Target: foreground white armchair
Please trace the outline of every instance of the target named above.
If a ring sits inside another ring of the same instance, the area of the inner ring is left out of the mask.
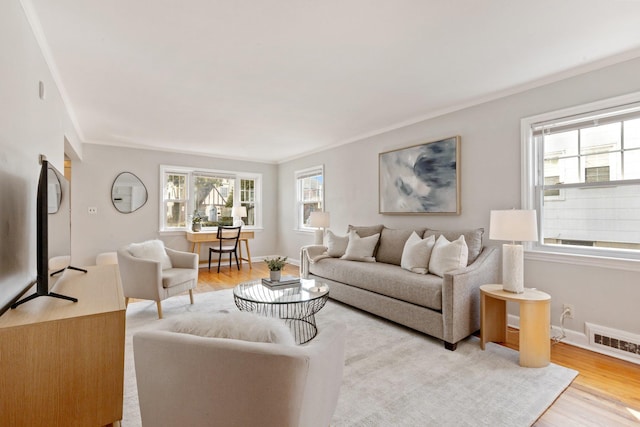
[[[134,256],[134,247],[141,244],[133,244],[120,248],[117,252],[117,259],[126,303],[132,298],[152,300],[156,301],[158,312],[158,317],[162,319],[162,310],[161,301],[175,295],[189,291],[191,305],[194,301],[192,290],[197,286],[198,274],[198,254],[183,252],[164,247],[160,241],[143,242],[143,244],[154,243],[159,246],[155,247],[156,259],[153,259],[154,253],[149,257]],[[161,249],[164,256],[162,260],[156,252]]]
[[[133,338],[134,355],[138,392],[143,427],[255,426],[268,427],[328,427],[335,410],[342,379],[344,360],[345,326],[337,323],[324,326],[313,340],[302,346],[252,342],[233,339],[204,337],[169,331],[147,331],[136,334]]]

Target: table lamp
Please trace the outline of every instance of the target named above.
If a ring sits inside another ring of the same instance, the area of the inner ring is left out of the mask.
[[[514,242],[530,241],[534,241],[538,240],[536,210],[513,210],[492,210],[490,214],[490,233],[489,238],[492,240],[502,240],[511,241],[511,244],[503,244],[502,276],[503,280],[503,289],[508,292],[519,293],[524,292],[523,267],[523,246]]]
[[[315,211],[311,213],[309,219],[309,226],[317,228],[315,232],[315,245],[322,245],[323,243],[324,230],[330,226],[330,216],[328,212]]]
[[[234,219],[233,225],[237,227],[238,226],[243,226],[245,225],[242,219],[242,218],[247,216],[247,210],[245,206],[233,206],[232,209],[232,216]]]

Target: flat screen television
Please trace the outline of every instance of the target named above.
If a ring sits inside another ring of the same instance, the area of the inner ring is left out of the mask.
[[[66,178],[51,164],[47,160],[43,160],[38,181],[36,206],[37,268],[36,289],[35,293],[15,303],[10,307],[14,308],[21,304],[38,297],[43,296],[55,297],[77,302],[76,298],[58,294],[50,291],[50,286],[53,282],[51,278],[60,275],[68,268],[87,272],[85,270],[70,266],[71,252],[71,225],[70,216],[71,212],[69,184]]]

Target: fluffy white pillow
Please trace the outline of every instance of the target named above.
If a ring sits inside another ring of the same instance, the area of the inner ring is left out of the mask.
[[[463,235],[453,242],[449,242],[442,234],[437,240],[431,254],[431,258],[429,262],[429,270],[431,273],[441,277],[447,272],[462,268],[467,265],[468,257],[468,248]]]
[[[251,312],[240,312],[205,314],[194,314],[183,316],[174,320],[169,323],[168,329],[175,332],[186,333],[204,337],[225,338],[256,342],[273,343],[287,345],[297,345],[290,329],[283,320],[259,315]]]
[[[332,257],[340,257],[344,255],[349,241],[349,236],[339,236],[335,235],[332,231],[328,230],[326,232],[326,245],[328,249],[327,254]]]
[[[360,237],[355,230],[350,230],[348,238],[348,244],[345,253],[340,259],[369,262],[376,262],[373,254],[379,239],[380,233],[375,234],[367,237]]]
[[[129,252],[135,257],[160,262],[162,270],[172,268],[172,263],[165,250],[163,241],[159,240],[151,240],[140,243],[132,243],[129,247]]]
[[[431,254],[435,244],[435,236],[430,236],[424,239],[423,239],[414,231],[405,243],[401,259],[401,268],[420,274],[427,274],[429,270],[428,270]]]

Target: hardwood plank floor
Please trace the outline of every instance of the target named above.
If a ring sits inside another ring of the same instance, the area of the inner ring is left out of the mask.
[[[563,343],[558,343],[551,346],[551,359],[553,363],[577,370],[579,374],[574,381],[534,425],[538,427],[567,426],[640,426],[640,365],[624,361]],[[268,270],[263,262],[253,262],[253,269],[249,269],[248,264],[244,263],[240,271],[235,268],[222,267],[219,275],[212,266],[211,273],[205,268],[200,269],[197,293],[230,288],[241,282],[268,276]],[[290,265],[285,268],[287,274],[298,275],[297,266]],[[517,349],[517,345],[505,344],[509,347]]]

